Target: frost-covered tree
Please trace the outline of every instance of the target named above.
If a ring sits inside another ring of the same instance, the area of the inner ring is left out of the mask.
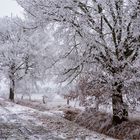
[[[24,76],[28,71],[29,67],[31,67],[31,64],[29,64],[29,55],[26,53],[28,44],[22,40],[24,40],[24,32],[23,28],[21,28],[14,22],[23,22],[19,19],[16,19],[16,18],[12,20],[11,18],[5,17],[7,18],[2,18],[0,21],[0,45],[1,43],[0,52],[0,63],[1,69],[6,76],[9,80],[10,86],[9,91],[10,89],[9,99],[14,100],[15,86],[16,79],[17,80],[22,79]]]
[[[17,18],[13,19],[7,17],[0,20],[1,27],[0,28],[0,41],[1,45],[0,52],[0,59],[1,69],[4,74],[9,80],[10,85],[9,88],[10,92],[9,97],[9,99],[14,100],[15,88],[16,81],[20,80],[21,79],[27,74],[29,69],[31,68],[33,64],[31,63],[30,62],[30,57],[28,52],[29,48],[29,46],[28,42],[25,41],[24,34],[24,29],[17,24],[21,24],[22,22],[21,20]]]
[[[129,0],[58,0],[17,0],[18,2],[32,18],[33,21],[39,25],[44,26],[48,25],[50,23],[55,23],[57,26],[57,30],[55,36],[59,41],[59,45],[63,48],[62,51],[66,54],[60,57],[65,63],[60,62],[59,64],[67,64],[63,68],[64,72],[68,77],[73,79],[86,70],[92,71],[92,66],[96,66],[99,72],[103,74],[101,78],[106,85],[110,87],[110,93],[112,98],[113,118],[113,123],[116,124],[120,123],[125,120],[127,120],[128,113],[122,96],[130,92],[133,96],[133,89],[132,92],[129,88],[132,83],[138,82],[139,78],[140,58],[139,54],[140,52],[140,28],[139,24],[140,18],[140,0],[134,0],[133,2]]]
[[[46,76],[44,76],[44,70],[46,63],[45,61],[47,57],[46,56],[46,52],[44,52],[44,48],[45,50],[47,45],[46,46],[47,38],[46,40],[47,35],[40,29],[34,31],[29,29],[30,28],[26,28],[27,24],[20,19],[18,18],[9,18],[7,17],[0,19],[0,45],[1,43],[0,52],[0,63],[1,71],[9,80],[10,85],[9,88],[10,92],[9,97],[10,100],[14,100],[15,91],[16,85],[21,80],[20,84],[25,83],[22,85],[24,88],[25,84],[26,83],[21,81],[26,81],[27,86],[31,80],[30,79],[34,80],[34,81]],[[42,40],[45,38],[45,41]],[[28,78],[28,83],[27,81]]]

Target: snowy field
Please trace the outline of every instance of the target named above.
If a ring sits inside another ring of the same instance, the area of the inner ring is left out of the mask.
[[[6,99],[1,97],[0,100],[0,120],[1,124],[0,129],[0,140],[26,140],[79,140],[115,140],[112,138],[110,138],[104,135],[91,131],[88,130],[79,126],[78,125],[63,118],[63,112],[59,110],[59,108],[68,106],[67,105],[67,101],[61,97],[62,96],[57,95],[50,99],[48,99],[46,104],[42,104],[42,96],[44,95],[36,94],[31,96],[31,101],[29,101],[28,97],[24,97],[25,101],[27,101],[28,105],[26,104],[14,104],[20,102],[21,95],[16,96],[16,98],[15,103],[11,103]],[[140,113],[138,111],[137,113],[133,113],[129,114],[131,119],[136,119],[138,118]],[[77,101],[75,105],[75,101],[71,101],[69,106],[76,107],[82,109],[84,108],[79,106]],[[102,112],[106,112],[106,111],[111,113],[111,108],[109,108],[101,106],[100,110],[104,111]]]
[[[56,114],[56,110],[45,111],[40,111],[36,109],[30,108],[22,105],[18,105],[14,103],[12,103],[5,99],[1,98],[0,99],[0,127],[0,140],[28,140],[112,140],[114,139],[108,137],[89,130],[83,128],[61,117],[62,116],[57,114],[62,113],[60,110],[60,112]],[[57,101],[55,105],[59,105],[60,101],[60,100]],[[62,104],[62,105],[66,104],[66,103],[63,99]],[[55,102],[51,102],[51,103],[48,103],[50,106]]]
[[[54,95],[50,97],[48,96],[47,95],[48,99],[46,101],[47,106],[51,107],[55,107],[60,106],[67,105],[67,100],[62,97],[62,96],[55,94]],[[44,94],[32,94],[31,96],[31,100],[34,101],[38,101],[42,103],[43,103],[42,99],[43,99]],[[70,101],[69,105],[73,107],[79,107],[79,105],[78,101]],[[17,99],[21,99],[22,95],[19,94],[17,95],[16,96]],[[24,98],[25,99],[29,100],[29,96],[25,95]]]
[[[54,96],[52,92],[52,95],[47,97],[49,98],[46,101],[46,106],[49,108],[56,108],[62,106],[67,106],[67,100],[62,97],[63,96],[58,95],[55,93],[54,92]],[[43,99],[44,94],[33,94],[31,95],[30,96],[30,97],[28,95],[24,95],[24,99],[29,100],[29,99],[31,96],[31,101],[36,101],[41,103],[41,104],[43,103],[42,99]],[[134,112],[129,112],[129,118],[132,119],[137,120],[135,119],[139,120],[140,112],[140,105],[136,107],[136,111]],[[112,110],[111,105],[105,105],[107,106],[101,105],[100,104],[99,110],[103,112],[106,112],[112,114]],[[79,102],[74,100],[75,101],[70,101],[69,104],[69,106],[78,108],[82,110],[85,108],[80,106],[79,107]],[[16,100],[17,100],[21,99],[22,95],[20,94],[16,94],[15,96]],[[8,98],[7,94],[2,94],[1,97]]]

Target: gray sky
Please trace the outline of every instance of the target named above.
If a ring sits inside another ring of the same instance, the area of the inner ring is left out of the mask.
[[[23,10],[22,9],[17,3],[15,0],[0,0],[0,17],[7,16],[11,16],[11,14],[14,16],[18,16],[22,17]]]

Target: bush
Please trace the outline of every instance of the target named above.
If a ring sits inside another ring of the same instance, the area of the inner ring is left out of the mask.
[[[78,109],[71,108],[67,108],[66,110],[66,107],[64,111],[63,109],[64,113],[64,118],[70,121],[74,121],[75,119],[78,115],[79,113],[80,115],[80,110]]]
[[[124,121],[124,122],[118,125],[114,126],[112,123],[112,116],[106,113],[96,112],[98,111],[92,112],[91,112],[88,110],[81,113],[75,118],[75,122],[84,127],[88,129],[96,131],[118,139],[132,140],[136,140],[140,139],[140,121],[138,120],[133,121],[127,120],[129,121]]]

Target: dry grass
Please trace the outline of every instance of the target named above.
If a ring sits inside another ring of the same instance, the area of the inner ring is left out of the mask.
[[[71,121],[74,121],[77,116],[81,111],[77,109],[69,108],[67,109],[65,109],[64,112],[64,118]]]
[[[84,112],[80,114],[75,118],[75,122],[82,126],[91,130],[98,131],[96,132],[102,133],[107,135],[118,139],[133,140],[140,140],[140,121],[136,120],[137,121],[127,121],[122,123],[122,124],[114,126],[112,124],[112,116],[106,113],[96,112],[91,113],[85,112]]]
[[[45,105],[37,101],[32,101],[24,100],[20,100],[15,103],[17,104],[28,107],[41,111],[48,111],[49,109],[46,105],[45,103]]]
[[[129,120],[119,125],[115,126],[112,125],[112,116],[106,113],[97,112],[94,110],[91,111],[93,112],[87,110],[87,111],[82,112],[78,109],[77,109],[70,107],[59,107],[58,111],[59,110],[60,110],[64,112],[64,118],[68,120],[73,121],[81,126],[90,130],[92,130],[118,139],[133,140],[140,140],[140,121],[138,120]],[[19,104],[33,108],[39,110],[47,110],[47,107],[35,102],[20,101]]]

